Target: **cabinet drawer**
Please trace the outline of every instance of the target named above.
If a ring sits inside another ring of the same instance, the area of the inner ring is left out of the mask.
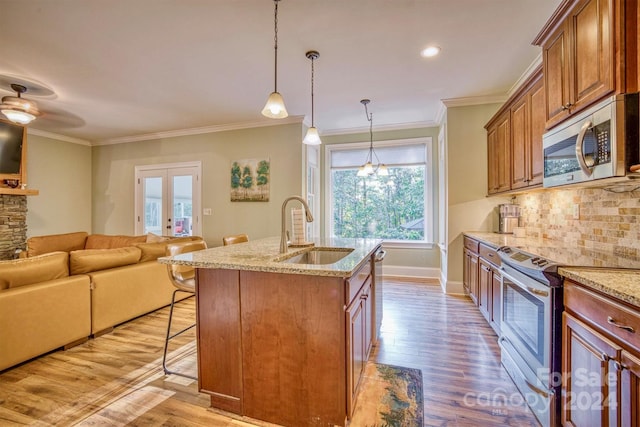
[[[346,280],[345,287],[345,293],[346,305],[349,306],[358,293],[361,288],[370,275],[371,273],[371,261],[369,258],[360,268],[359,270]]]
[[[637,351],[640,351],[640,312],[627,307],[605,296],[599,294],[565,279],[564,286],[564,302],[566,310],[573,313],[583,321],[607,333],[621,344],[627,344]]]
[[[498,255],[496,250],[490,247],[480,243],[479,248],[479,252],[480,256],[494,265],[499,267],[501,265],[501,261]]]
[[[475,253],[478,253],[479,243],[479,242],[468,237],[464,236],[464,247]]]

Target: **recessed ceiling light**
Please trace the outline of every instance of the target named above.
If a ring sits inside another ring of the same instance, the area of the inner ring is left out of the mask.
[[[441,50],[441,48],[437,46],[430,46],[421,51],[421,56],[426,57],[433,57],[439,54]]]

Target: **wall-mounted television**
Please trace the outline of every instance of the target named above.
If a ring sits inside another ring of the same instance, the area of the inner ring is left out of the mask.
[[[26,158],[26,127],[4,120],[0,120],[0,185],[4,185],[4,180],[17,180],[22,181],[23,175],[23,165]]]

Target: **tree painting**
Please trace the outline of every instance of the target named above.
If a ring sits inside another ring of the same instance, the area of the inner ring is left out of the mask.
[[[233,161],[231,168],[231,201],[269,201],[270,187],[270,160],[248,159]]]

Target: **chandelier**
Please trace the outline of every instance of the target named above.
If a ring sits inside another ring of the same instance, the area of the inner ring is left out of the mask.
[[[366,118],[369,122],[370,144],[369,151],[364,165],[363,165],[358,169],[357,176],[366,177],[375,174],[379,176],[389,176],[387,165],[382,164],[379,159],[373,148],[372,116],[368,111],[367,105],[370,103],[370,99],[364,99],[360,101],[364,106]],[[373,163],[375,157],[375,166]]]

